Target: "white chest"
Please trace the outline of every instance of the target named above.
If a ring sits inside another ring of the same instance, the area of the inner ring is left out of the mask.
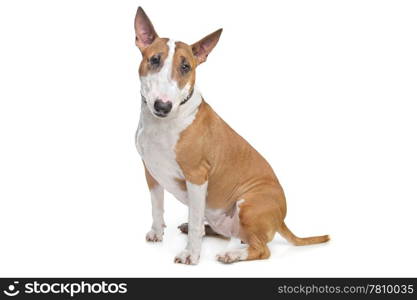
[[[141,118],[136,136],[136,146],[138,151],[144,162],[146,167],[151,175],[162,185],[164,189],[174,195],[177,199],[186,204],[187,202],[187,193],[180,186],[178,181],[184,180],[184,175],[177,162],[175,149],[181,133],[192,121],[194,118],[188,118],[176,120],[170,120],[158,119],[151,115],[145,111],[141,113]]]

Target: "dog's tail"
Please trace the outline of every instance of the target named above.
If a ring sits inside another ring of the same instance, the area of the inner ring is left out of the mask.
[[[283,222],[281,226],[278,228],[278,232],[288,241],[297,246],[301,246],[315,244],[322,243],[326,242],[330,240],[330,236],[328,235],[317,236],[300,238],[293,234],[289,229],[284,222]]]

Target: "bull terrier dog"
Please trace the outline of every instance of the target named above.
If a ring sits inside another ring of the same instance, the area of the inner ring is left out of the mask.
[[[148,242],[159,242],[163,240],[164,226],[164,191],[166,190],[188,207],[189,213],[188,222],[180,226],[180,230],[188,234],[187,247],[175,257],[174,262],[185,264],[198,264],[203,235],[218,235],[240,239],[245,245],[237,249],[223,252],[216,256],[217,260],[226,263],[249,260],[266,259],[271,255],[267,245],[274,237],[277,232],[294,245],[307,245],[326,242],[330,239],[328,235],[301,238],[293,234],[284,223],[286,212],[286,201],[282,187],[268,162],[244,139],[223,121],[203,98],[195,85],[197,67],[204,62],[219,40],[222,29],[217,30],[191,45],[168,38],[160,38],[143,9],[139,7],[134,21],[136,37],[136,44],[142,55],[139,70],[141,85],[141,112],[136,138],[136,146],[144,165],[146,178],[150,193],[153,221],[151,229],[146,236]]]

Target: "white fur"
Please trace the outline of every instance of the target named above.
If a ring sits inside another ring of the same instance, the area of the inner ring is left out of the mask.
[[[225,251],[217,255],[216,258],[217,260],[222,262],[225,263],[230,263],[238,261],[246,260],[248,256],[248,251],[247,247],[245,248],[233,250]]]
[[[236,238],[231,238],[230,241],[227,246],[226,250],[216,255],[216,259],[224,263],[230,263],[235,262],[241,260],[246,260],[248,256],[248,253],[247,246],[242,247],[241,240]]]
[[[201,185],[197,185],[187,181],[186,182],[189,200],[188,203],[189,208],[188,231],[188,242],[186,248],[180,253],[175,257],[175,262],[187,264],[197,264],[200,256],[201,246],[202,242],[202,238],[204,234],[204,216],[207,193],[207,182]]]
[[[248,248],[249,247],[245,246],[242,247],[241,240],[236,238],[231,238],[227,246],[226,250],[216,255],[216,259],[224,263],[230,263],[242,260],[246,260],[248,257]]]
[[[151,189],[152,215],[153,219],[153,223],[150,231],[147,233],[146,238],[147,241],[156,242],[162,241],[163,237],[164,230],[165,224],[163,216],[164,212],[164,190],[162,186],[157,185]]]
[[[213,230],[222,235],[228,237],[238,237],[240,226],[239,215],[240,205],[246,200],[242,199],[236,202],[236,209],[233,210],[233,214],[229,215],[222,209],[206,209],[206,220]]]

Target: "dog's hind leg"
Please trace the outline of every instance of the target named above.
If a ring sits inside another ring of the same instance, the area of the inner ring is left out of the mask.
[[[239,261],[265,259],[270,258],[270,251],[267,245],[274,237],[276,232],[279,210],[274,202],[267,203],[267,195],[258,195],[250,195],[246,196],[244,201],[239,204],[239,220],[240,226],[238,238],[248,245],[247,247],[238,249],[224,251],[216,256],[217,260],[224,263],[230,263]]]

